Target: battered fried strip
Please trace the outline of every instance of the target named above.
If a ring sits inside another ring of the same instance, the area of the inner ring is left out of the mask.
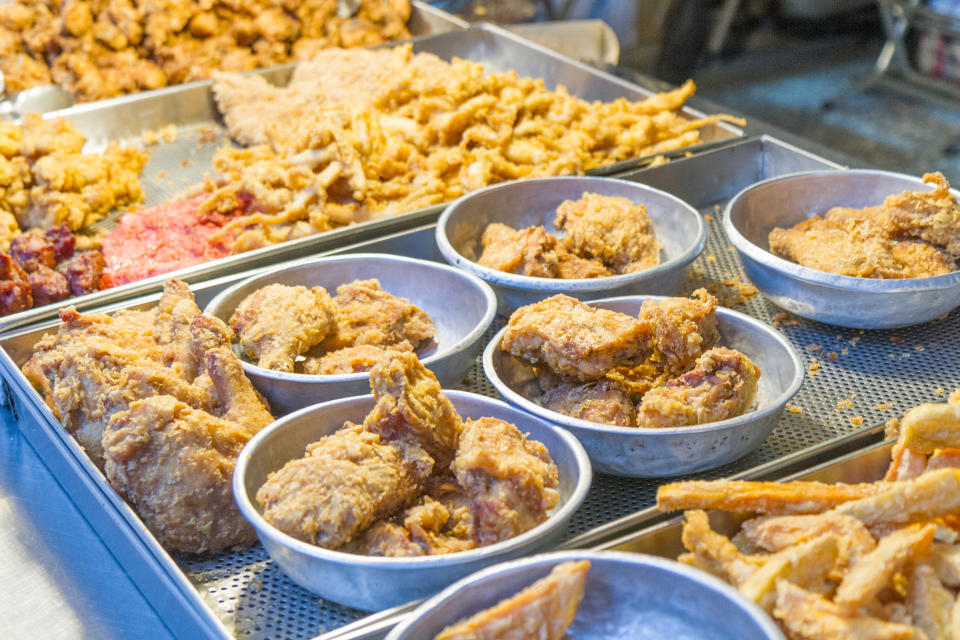
[[[765,564],[739,586],[739,590],[748,598],[755,602],[763,609],[769,611],[773,609],[776,598],[775,590],[777,582],[785,580],[814,591],[821,591],[829,574],[837,562],[839,550],[838,538],[835,534],[829,533],[803,543],[789,547],[767,558]]]
[[[762,562],[756,558],[741,553],[729,539],[711,529],[707,514],[703,511],[689,511],[685,513],[686,519],[682,531],[682,543],[694,556],[686,558],[686,562],[724,579],[736,586],[744,582],[755,572]]]
[[[690,481],[667,484],[660,487],[657,496],[657,508],[664,511],[695,509],[717,509],[739,512],[753,512],[773,514],[801,514],[825,511],[843,503],[858,500],[888,491],[891,486],[885,483],[839,484],[827,484],[815,482],[769,482],[716,480],[712,481]]]
[[[952,403],[943,404],[929,403],[917,406],[909,410],[901,420],[900,429],[899,444],[916,452],[930,454],[939,449],[946,449],[960,446],[960,404]]]
[[[938,579],[935,570],[927,564],[918,564],[913,567],[907,586],[906,601],[907,609],[913,624],[925,633],[930,639],[947,640],[960,640],[960,629],[952,628],[951,620],[954,603],[953,594],[945,588]]]
[[[930,553],[927,560],[936,571],[938,579],[947,586],[954,588],[960,587],[960,545],[951,545],[939,543],[934,543],[931,547]]]
[[[829,533],[838,535],[839,551],[839,564],[846,566],[852,565],[877,546],[874,538],[863,524],[854,518],[832,514],[815,514],[811,515],[766,516],[744,522],[740,532],[747,541],[769,551],[780,551],[792,545]]]
[[[867,554],[846,573],[838,588],[834,600],[837,605],[853,610],[863,607],[874,598],[907,563],[914,554],[923,552],[931,543],[936,526],[932,524],[917,524],[896,531],[880,540],[876,548]]]
[[[935,519],[943,516],[960,512],[960,469],[942,469],[925,473],[914,480],[886,484],[886,492],[843,504],[834,508],[831,513],[854,516],[867,526],[902,524]]]
[[[903,624],[887,622],[874,617],[859,615],[850,615],[837,606],[819,595],[808,591],[787,581],[781,581],[777,583],[777,596],[774,616],[780,620],[790,635],[805,640],[900,640],[915,639],[915,631],[913,627]]]
[[[915,478],[922,474],[926,468],[927,462],[927,458],[925,454],[913,450],[905,447],[899,442],[893,446],[891,457],[891,461],[885,476],[884,480],[888,482],[902,481]]]
[[[960,448],[940,449],[932,455],[927,462],[926,469],[928,471],[945,468],[960,468]]]

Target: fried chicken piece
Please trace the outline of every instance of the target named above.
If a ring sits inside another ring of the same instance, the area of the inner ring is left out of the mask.
[[[336,350],[319,357],[309,356],[301,363],[302,373],[317,375],[339,375],[363,372],[369,371],[377,364],[390,357],[392,353],[402,351],[413,351],[408,342],[404,341],[387,348],[363,344]]]
[[[176,550],[191,553],[218,552],[235,546],[253,544],[256,534],[240,513],[235,503],[231,485],[236,458],[252,434],[244,427],[193,408],[171,396],[158,395],[131,403],[128,410],[116,413],[104,430],[103,437],[106,476],[113,487],[130,502],[162,544]]]
[[[64,275],[45,266],[41,265],[27,277],[30,284],[34,307],[50,304],[67,298],[70,294],[69,284]]]
[[[554,224],[557,229],[566,231],[560,242],[569,252],[582,258],[598,260],[614,273],[628,273],[655,266],[660,262],[659,251],[661,246],[656,240],[652,224],[643,205],[638,205],[623,197],[604,196],[586,191],[577,201],[566,200],[558,208]]]
[[[569,416],[602,424],[631,427],[636,425],[636,410],[626,390],[620,385],[609,380],[582,384],[561,383],[545,392],[538,403],[545,408]]]
[[[456,453],[463,423],[454,406],[443,393],[439,382],[434,374],[423,366],[415,354],[411,352],[395,352],[387,359],[376,365],[370,372],[371,388],[377,404],[364,420],[364,428],[388,440],[403,440],[418,443],[434,458],[438,472],[446,469]]]
[[[560,270],[559,256],[556,250],[557,240],[541,226],[532,227],[516,230],[504,224],[492,223],[487,226],[481,237],[483,252],[477,262],[481,265],[496,270],[527,276],[547,278],[555,278],[559,276]]]
[[[934,185],[933,190],[928,192],[908,191],[886,197],[881,208],[883,224],[888,233],[897,237],[906,237],[922,240],[943,250],[955,258],[960,256],[960,205],[950,192],[950,185],[941,172],[923,174],[923,182]]]
[[[435,336],[435,326],[428,314],[411,303],[408,299],[395,296],[384,291],[377,279],[355,281],[339,286],[334,301],[336,305],[336,326],[322,344],[322,348],[327,351],[334,351],[342,348],[364,344],[386,347],[407,341],[414,350],[424,341]]]
[[[572,623],[582,598],[590,563],[589,561],[570,561],[557,564],[548,575],[509,598],[503,600],[493,606],[445,628],[435,636],[433,640],[525,640],[532,637],[541,640],[561,640]]]
[[[240,361],[227,345],[207,349],[204,354],[205,372],[211,380],[211,390],[207,403],[211,413],[248,430],[251,436],[273,421],[267,401],[254,387],[244,373]],[[191,323],[191,332],[197,342],[201,344],[211,341],[210,331],[202,321],[212,320],[206,316],[200,316]],[[216,341],[222,341],[222,336],[217,336]]]
[[[613,273],[608,269],[598,260],[592,260],[583,258],[566,251],[562,245],[557,245],[557,251],[559,258],[559,266],[558,277],[565,279],[583,279],[609,276]]]
[[[547,512],[559,503],[559,495],[554,488],[558,485],[558,471],[545,446],[540,442],[528,439],[513,425],[497,418],[486,417],[476,420],[467,420],[464,424],[456,454],[450,468],[471,502],[477,542],[482,546],[509,539],[534,527],[547,519]]]
[[[716,312],[717,299],[704,289],[697,289],[690,298],[674,297],[660,301],[646,300],[641,307],[639,319],[644,328],[652,337],[652,350],[641,364],[633,367],[619,366],[606,373],[606,377],[624,386],[635,399],[641,399],[646,392],[688,371],[703,351],[715,345],[719,340],[719,334],[716,328]]]
[[[26,273],[9,255],[0,252],[0,316],[19,312],[32,308],[34,303],[32,293],[32,289]]]
[[[407,442],[392,443],[358,425],[347,423],[342,429],[309,445],[303,458],[291,461],[269,475],[267,481],[258,489],[256,498],[263,510],[264,518],[280,530],[296,538],[327,548],[336,548],[376,521],[395,512],[415,500],[434,465],[433,459],[418,445]]]
[[[239,304],[230,320],[230,325],[236,333],[244,352],[261,367],[279,371],[293,372],[295,358],[321,342],[333,330],[335,319],[334,303],[323,287],[288,286],[276,283],[261,288],[248,296]]]
[[[660,428],[703,424],[725,419],[743,414],[752,404],[758,388],[759,369],[742,353],[723,347],[716,347],[703,353],[697,360],[693,370],[646,393],[637,411],[637,425],[646,428]]]
[[[615,366],[635,364],[648,351],[651,337],[643,323],[625,314],[592,307],[566,295],[558,294],[540,302],[522,307],[512,314],[501,342],[501,348],[515,356],[535,364],[542,363],[550,367],[557,374],[581,381],[597,380]]]

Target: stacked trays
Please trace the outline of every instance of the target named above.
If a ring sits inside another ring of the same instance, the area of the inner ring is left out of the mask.
[[[620,177],[639,181],[679,197],[703,213],[707,229],[706,249],[692,265],[679,294],[687,294],[701,286],[712,287],[723,305],[775,326],[804,360],[805,380],[764,445],[742,458],[715,470],[689,477],[780,477],[790,469],[804,468],[848,448],[878,439],[884,421],[919,403],[944,399],[943,391],[960,386],[954,355],[960,350],[960,312],[925,324],[891,331],[863,331],[833,327],[787,315],[758,293],[750,295],[744,273],[720,223],[723,206],[744,187],[770,177],[800,171],[841,167],[765,136]],[[352,624],[370,625],[369,613],[332,604],[295,585],[269,558],[261,546],[207,558],[172,556],[158,545],[129,507],[106,486],[105,480],[61,427],[18,370],[47,326],[10,333],[0,340],[0,364],[22,431],[83,512],[96,527],[142,590],[165,603],[160,615],[177,636],[197,636],[198,628],[211,637],[306,639]],[[624,478],[596,473],[586,498],[562,532],[562,547],[595,548],[650,522],[643,509],[650,506],[662,479]],[[435,244],[433,224],[339,249],[335,253],[390,253],[443,262]],[[198,283],[194,288],[201,308],[227,287],[259,272],[252,270]],[[496,397],[478,361],[459,389]],[[113,306],[125,308],[155,303],[155,296]],[[498,327],[496,321],[482,341],[487,344]],[[381,615],[384,630],[395,620]]]

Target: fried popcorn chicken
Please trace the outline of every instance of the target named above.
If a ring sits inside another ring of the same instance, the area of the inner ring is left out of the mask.
[[[539,404],[547,409],[573,417],[603,424],[631,427],[636,425],[636,410],[625,389],[616,383],[606,380],[582,384],[561,383],[547,390],[539,400]]]
[[[659,252],[660,246],[656,240],[652,224],[643,206],[634,204],[628,198],[604,196],[594,193],[586,193],[577,201],[566,200],[558,207],[555,223],[556,228],[565,232],[561,240],[564,247],[571,253],[585,259],[597,259],[613,273],[628,273],[655,266],[660,262]]]
[[[814,269],[851,276],[881,278],[918,278],[944,274],[957,270],[956,260],[960,255],[960,206],[949,191],[949,185],[941,173],[924,174],[924,181],[936,185],[931,192],[907,191],[887,197],[882,205],[858,210],[838,207],[802,222],[789,229],[775,228],[769,235],[770,250],[776,255]]]
[[[722,347],[715,347],[700,355],[693,370],[647,392],[637,410],[637,426],[648,428],[660,428],[703,424],[741,415],[748,409],[756,396],[760,371],[748,358],[739,352]]]
[[[492,607],[477,613],[469,618],[446,627],[433,640],[524,640],[528,638],[537,638],[543,640],[561,640],[572,623],[582,598],[587,574],[590,567],[590,561],[572,561],[557,564],[548,575],[511,597],[503,600]]]
[[[241,301],[230,320],[230,324],[247,356],[255,360],[258,366],[279,371],[293,372],[295,358],[324,340],[335,326],[335,312],[333,300],[323,287],[290,286],[274,283],[258,289]]]
[[[649,348],[650,338],[643,324],[636,319],[621,313],[592,307],[566,295],[558,294],[540,302],[517,309],[511,316],[500,347],[515,356],[535,364],[540,363],[546,364],[557,374],[581,381],[597,380],[616,365],[638,361]]]
[[[324,350],[333,351],[346,347],[366,344],[385,347],[406,343],[414,349],[435,335],[435,326],[428,314],[411,303],[405,298],[401,298],[384,291],[377,279],[359,280],[338,286],[335,301],[335,327],[321,345]]]

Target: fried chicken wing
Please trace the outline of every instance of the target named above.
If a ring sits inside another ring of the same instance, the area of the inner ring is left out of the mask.
[[[364,421],[364,428],[389,440],[402,439],[420,444],[436,461],[437,471],[446,470],[457,449],[463,423],[454,406],[443,393],[439,382],[434,374],[423,366],[413,352],[395,352],[374,367],[370,373],[371,388],[377,404]]]
[[[433,640],[525,640],[533,638],[540,640],[561,640],[572,623],[582,598],[590,563],[589,561],[571,561],[557,564],[548,575],[516,594],[487,609],[443,629]]]
[[[545,408],[569,416],[603,424],[632,427],[636,425],[636,409],[624,387],[610,380],[581,384],[561,383],[545,392],[538,403]]]
[[[556,247],[558,241],[541,226],[516,230],[504,224],[494,223],[487,226],[481,237],[483,252],[477,262],[481,265],[497,270],[521,275],[546,278],[557,278],[560,273],[560,261]]]
[[[723,347],[716,347],[703,353],[697,360],[693,370],[646,393],[637,411],[637,425],[646,428],[660,428],[703,424],[741,415],[750,407],[757,393],[760,371],[746,356],[739,352]]]
[[[256,539],[255,533],[236,507],[231,486],[233,471],[238,454],[252,434],[238,424],[193,408],[171,396],[159,395],[130,403],[129,408],[114,415],[104,430],[103,441],[106,475],[112,486],[134,506],[149,528],[163,544],[175,550],[192,553],[218,552],[234,546],[252,544]]]
[[[558,483],[558,471],[543,443],[528,439],[514,425],[495,418],[485,417],[477,420],[468,420],[464,423],[456,456],[451,465],[452,472],[471,500],[477,541],[481,546],[505,540],[530,529],[546,520],[548,511],[559,503],[559,495],[554,488]]]
[[[719,334],[716,328],[716,315],[717,299],[704,289],[697,289],[690,298],[673,297],[660,301],[646,300],[641,307],[639,321],[652,337],[652,349],[641,364],[633,367],[618,366],[607,372],[606,377],[624,386],[635,399],[641,399],[646,392],[689,370],[700,355],[719,341]]]
[[[303,458],[291,461],[269,475],[267,481],[258,489],[256,498],[263,509],[264,518],[280,530],[294,537],[328,548],[336,548],[379,519],[390,515],[415,500],[434,465],[433,459],[417,444],[389,442],[358,425],[347,424],[342,429],[309,445]]]
[[[501,348],[515,356],[535,364],[544,363],[557,374],[581,381],[599,380],[614,366],[636,364],[649,349],[651,336],[642,322],[625,314],[589,306],[569,296],[558,294],[540,302],[522,307],[512,314],[501,342]]]
[[[652,224],[644,206],[635,204],[627,198],[604,196],[599,194],[586,192],[578,201],[566,200],[558,207],[555,222],[556,229],[566,231],[560,242],[569,252],[582,258],[598,260],[614,273],[627,273],[655,266],[660,262],[659,251],[661,246],[656,240]]]
[[[338,287],[335,299],[336,307],[336,325],[331,334],[321,345],[324,350],[333,351],[346,347],[366,344],[386,347],[406,342],[415,349],[424,341],[436,335],[433,321],[426,312],[411,304],[409,300],[395,296],[383,290],[377,279],[355,281]]]
[[[295,358],[324,340],[335,325],[335,314],[333,301],[323,287],[290,286],[274,283],[259,289],[245,298],[238,306],[229,322],[246,354],[257,362],[258,366],[280,371],[293,372]]]

